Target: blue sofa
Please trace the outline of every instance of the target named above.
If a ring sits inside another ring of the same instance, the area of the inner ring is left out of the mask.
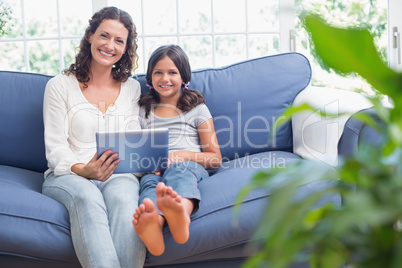
[[[199,183],[202,199],[199,210],[192,218],[189,241],[183,245],[175,244],[167,227],[164,231],[167,252],[158,257],[148,254],[145,267],[238,267],[255,252],[246,245],[259,240],[252,233],[260,223],[261,215],[269,198],[269,191],[257,190],[248,194],[240,206],[240,212],[237,217],[232,211],[238,194],[258,170],[288,165],[303,159],[293,152],[293,137],[302,133],[292,131],[292,122],[287,123],[278,129],[275,139],[270,141],[269,136],[285,109],[291,106],[295,97],[309,85],[312,73],[309,62],[303,55],[296,53],[286,53],[239,62],[226,67],[194,70],[190,89],[196,89],[202,92],[213,116],[224,162],[220,169],[211,173],[211,177]],[[41,193],[44,172],[47,168],[43,134],[42,105],[45,86],[51,76],[31,73],[0,71],[0,259],[0,267],[80,267],[71,242],[68,215],[64,206]],[[338,147],[339,154],[352,155],[356,150],[361,136],[371,137],[363,134],[365,126],[355,120],[348,120]],[[301,194],[308,195],[326,186],[326,181],[316,181],[299,188]],[[324,201],[341,205],[341,196],[334,194],[326,197]],[[137,75],[143,90],[146,91],[144,75]]]

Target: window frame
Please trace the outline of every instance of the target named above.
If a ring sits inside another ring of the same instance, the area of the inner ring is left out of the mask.
[[[402,2],[399,0],[388,0],[388,62],[390,67],[397,71],[402,71],[402,51],[401,47],[402,41],[402,16],[396,12],[402,10]],[[394,33],[394,28],[397,30]]]

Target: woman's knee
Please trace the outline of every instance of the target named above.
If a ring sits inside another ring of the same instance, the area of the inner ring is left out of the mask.
[[[140,188],[140,184],[139,183],[138,178],[131,174],[124,175],[113,177],[108,182],[101,186],[101,190],[105,198],[116,200],[131,200],[134,198],[138,199],[139,192]]]
[[[139,184],[137,178],[133,179],[127,178],[117,178],[111,181],[103,187],[101,189],[106,207],[109,219],[115,224],[120,224],[114,221],[122,218],[126,218],[134,214],[135,210],[138,206],[139,194]]]
[[[98,204],[102,205],[102,196],[98,188],[90,181],[76,175],[67,175],[63,176],[56,176],[47,178],[44,183],[42,190],[44,194],[54,199],[63,204],[68,208],[72,206],[92,206],[92,204]]]

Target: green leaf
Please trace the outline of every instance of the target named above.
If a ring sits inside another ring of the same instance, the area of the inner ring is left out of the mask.
[[[311,34],[311,39],[317,52],[322,59],[327,63],[329,67],[344,73],[351,73],[356,72],[369,82],[375,88],[384,94],[392,96],[399,90],[401,83],[401,79],[396,72],[388,68],[379,55],[373,42],[373,38],[367,29],[353,28],[344,29],[331,26],[327,24],[317,15],[305,15],[304,20],[305,27]]]
[[[316,226],[316,225],[323,217],[323,216],[328,209],[331,209],[335,206],[331,203],[328,203],[323,206],[311,211],[307,215],[304,219],[304,224],[307,229],[311,229]]]

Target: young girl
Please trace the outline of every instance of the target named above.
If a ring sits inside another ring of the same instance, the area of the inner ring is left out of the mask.
[[[165,127],[169,128],[169,165],[162,175],[149,174],[142,177],[140,184],[140,205],[136,210],[133,222],[134,228],[147,247],[150,253],[154,255],[161,255],[165,249],[162,231],[163,226],[166,220],[175,242],[182,244],[188,240],[189,236],[190,215],[198,210],[201,198],[197,185],[203,178],[208,177],[207,169],[217,169],[221,164],[221,155],[215,132],[212,118],[201,93],[188,89],[191,77],[191,71],[188,59],[184,51],[177,45],[160,46],[152,55],[149,60],[146,78],[150,90],[149,94],[143,95],[140,100],[140,119],[142,128],[156,128]]]

